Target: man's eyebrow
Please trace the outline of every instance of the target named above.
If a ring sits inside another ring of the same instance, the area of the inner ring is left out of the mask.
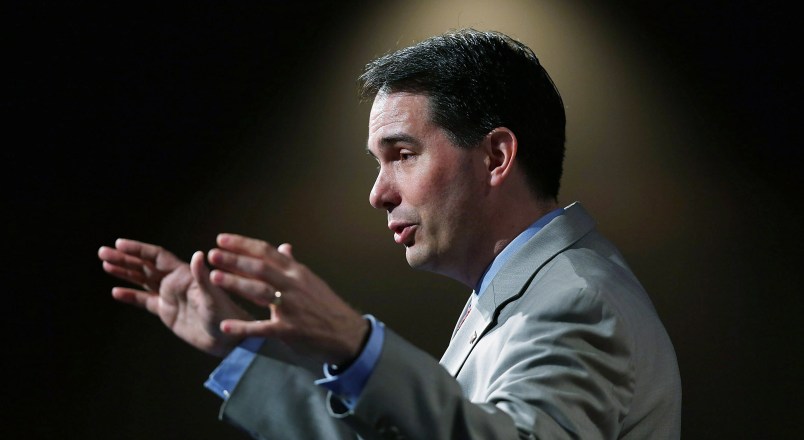
[[[380,141],[379,146],[380,149],[386,149],[398,143],[406,143],[415,146],[420,146],[420,141],[416,138],[410,135],[402,133],[397,133],[399,134],[394,134],[383,137]],[[369,149],[367,142],[366,150],[369,155],[376,157],[373,152]]]
[[[417,147],[420,143],[418,139],[410,135],[403,133],[399,133],[383,137],[381,140],[381,145],[387,145],[389,146],[398,143],[405,143],[413,145]]]

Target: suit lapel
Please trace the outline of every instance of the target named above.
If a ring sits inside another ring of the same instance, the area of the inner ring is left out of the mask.
[[[499,309],[522,294],[530,281],[541,268],[556,255],[572,245],[594,228],[594,221],[580,204],[576,202],[566,208],[564,214],[554,219],[533,237],[507,261],[481,296],[461,326],[454,331],[452,339],[440,362],[453,376],[457,375],[475,345],[493,325]]]

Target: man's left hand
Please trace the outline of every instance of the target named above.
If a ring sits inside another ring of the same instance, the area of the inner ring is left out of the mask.
[[[285,244],[275,247],[264,241],[233,234],[220,234],[217,238],[218,247],[209,251],[208,260],[216,268],[210,274],[211,282],[256,304],[270,308],[271,316],[269,320],[253,321],[228,319],[221,322],[220,327],[223,332],[235,336],[260,336],[280,339],[299,353],[330,364],[345,364],[357,357],[369,329],[369,323],[356,311],[345,302],[319,277],[307,267],[294,259],[290,244]],[[281,292],[281,296],[277,297],[276,291]]]

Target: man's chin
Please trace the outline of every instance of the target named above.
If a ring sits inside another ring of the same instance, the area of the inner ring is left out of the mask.
[[[436,266],[436,261],[433,255],[427,252],[427,250],[420,245],[416,246],[406,247],[406,260],[410,267],[414,269],[438,273]]]
[[[414,245],[409,246],[405,245],[406,260],[411,268],[418,269],[426,269],[427,260],[426,256],[421,252],[421,248]]]

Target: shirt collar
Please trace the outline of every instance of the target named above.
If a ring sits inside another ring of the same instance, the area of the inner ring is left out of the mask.
[[[558,208],[548,213],[533,223],[506,246],[493,260],[479,280],[475,288],[474,292],[478,297],[483,294],[486,288],[491,282],[496,274],[508,259],[530,239],[552,220],[565,212],[563,208]]]

